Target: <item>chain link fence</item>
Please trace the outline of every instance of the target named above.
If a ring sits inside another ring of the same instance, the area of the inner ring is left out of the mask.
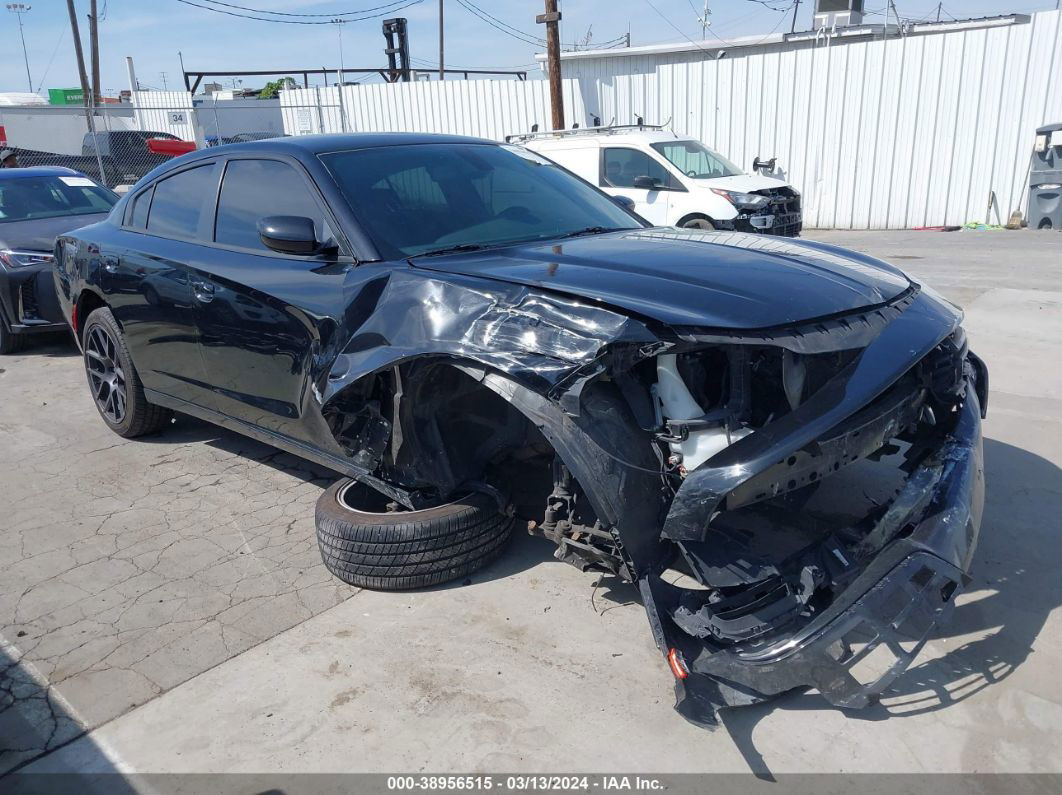
[[[5,139],[1,146],[14,152],[19,166],[62,166],[76,170],[121,193],[156,167],[179,155],[205,147],[284,136],[286,128],[279,100],[198,100],[149,107],[126,104],[91,108],[78,106],[33,106],[0,108],[0,136]],[[317,104],[309,108],[293,107],[292,112],[300,114],[311,113],[316,117],[325,109]]]

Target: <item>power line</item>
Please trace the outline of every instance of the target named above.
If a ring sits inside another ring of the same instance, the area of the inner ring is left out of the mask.
[[[274,19],[246,14],[206,5],[190,0],[176,0],[180,3],[221,14],[241,18],[281,24],[316,25],[328,25],[335,24],[330,20],[312,20]],[[383,16],[421,3],[424,0],[396,0],[386,10],[369,13],[361,17],[346,21],[362,21]],[[363,12],[348,12],[348,14],[359,13],[367,13]],[[405,3],[399,6],[394,3]],[[211,3],[216,0],[206,0]]]
[[[680,28],[676,25],[665,15],[660,10],[651,0],[644,1],[672,28],[686,39],[692,45],[706,54],[714,54],[696,42]],[[776,32],[785,18],[785,14],[794,7],[795,3],[784,9],[775,9],[783,12],[779,17],[779,19],[774,28],[758,41],[751,43],[741,42],[746,46],[755,46],[764,41]],[[709,28],[708,30],[714,37],[727,46],[732,46],[733,43],[721,37]]]
[[[540,47],[545,47],[546,41],[533,34],[510,25],[481,8],[470,0],[456,0],[459,4],[469,12],[500,32],[531,46]],[[625,36],[621,36],[602,42],[596,49],[625,40]],[[564,43],[564,47],[574,49],[580,45],[574,43]]]
[[[262,9],[258,9],[225,2],[221,0],[204,0],[210,4],[247,11],[259,14],[296,17],[326,17],[331,18],[349,16],[354,16],[383,9],[389,12],[390,7],[406,2],[406,0],[391,0],[381,5],[355,11],[327,13],[301,13],[274,11]]]

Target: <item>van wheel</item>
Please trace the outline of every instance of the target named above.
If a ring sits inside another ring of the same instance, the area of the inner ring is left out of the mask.
[[[702,216],[693,216],[682,219],[679,224],[680,228],[696,229],[708,231],[714,230],[715,228],[711,221],[706,217]]]
[[[322,559],[326,568],[339,579],[351,585],[380,590],[404,590],[439,584],[465,576],[483,567],[500,554],[509,538],[515,521],[510,511],[500,512],[497,500],[486,494],[473,492],[443,505],[409,512],[368,486],[347,478],[334,484],[321,495],[316,504],[316,532]]]

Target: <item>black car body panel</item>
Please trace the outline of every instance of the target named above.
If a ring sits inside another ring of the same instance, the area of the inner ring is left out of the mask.
[[[569,236],[384,260],[373,228],[363,227],[320,154],[394,146],[496,146],[473,139],[410,134],[289,138],[213,148],[174,160],[137,184],[106,221],[60,239],[55,280],[74,331],[90,310],[105,305],[115,314],[151,401],[197,415],[326,464],[373,486],[407,507],[426,506],[463,488],[521,489],[534,478],[506,475],[507,467],[547,474],[543,509],[529,527],[558,544],[557,558],[637,583],[656,642],[676,674],[680,712],[698,723],[711,724],[719,707],[755,701],[798,685],[817,686],[832,703],[858,707],[903,670],[911,655],[900,654],[887,675],[867,684],[846,677],[862,656],[844,651],[857,624],[878,627],[877,644],[894,644],[890,611],[920,612],[919,640],[943,614],[970,565],[983,499],[979,422],[987,402],[987,371],[966,346],[959,310],[884,262],[831,246],[734,233],[648,228],[632,215],[619,231],[574,230]],[[231,163],[251,157],[290,165],[303,179],[333,241],[313,255],[290,256],[211,242],[219,198]],[[162,237],[132,223],[135,202],[167,178],[204,164],[217,165],[195,237]],[[890,494],[838,518],[800,508],[821,481],[824,489],[866,464],[896,480]],[[670,366],[700,410],[678,418],[663,397]],[[675,565],[699,582],[700,588],[679,587],[662,576]],[[715,454],[692,455],[690,439],[716,444]]]

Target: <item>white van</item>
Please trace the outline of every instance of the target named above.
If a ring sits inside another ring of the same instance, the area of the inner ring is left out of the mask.
[[[610,195],[632,199],[635,211],[654,225],[755,232],[796,237],[802,229],[801,194],[782,180],[758,174],[749,174],[697,140],[680,137],[659,127],[639,125],[584,128],[553,132],[537,132],[508,136],[507,142],[520,144],[550,159],[597,186]]]

